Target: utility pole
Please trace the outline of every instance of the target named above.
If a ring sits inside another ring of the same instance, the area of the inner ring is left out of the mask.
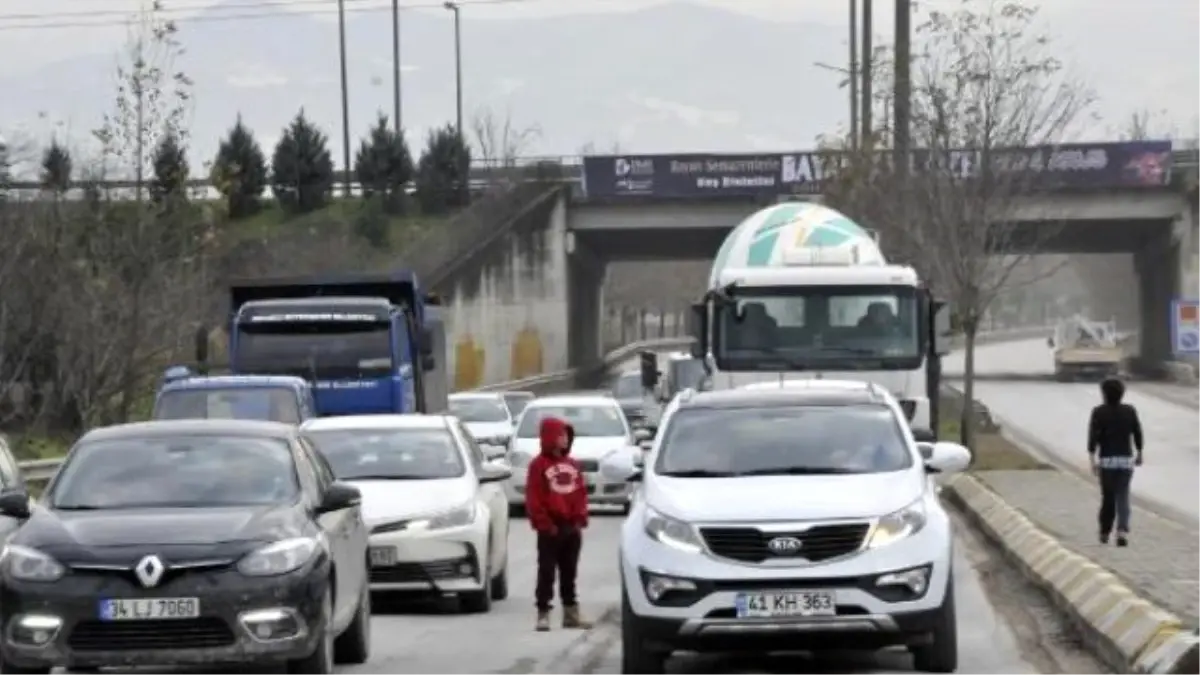
[[[895,0],[894,73],[893,117],[893,160],[896,171],[905,176],[909,167],[911,139],[910,117],[911,107],[911,0]]]
[[[872,135],[873,131],[872,118],[872,106],[873,102],[872,85],[872,59],[873,43],[872,36],[873,0],[863,0],[862,35],[862,52],[860,62],[862,80],[861,91],[861,121],[862,127],[860,142],[869,152],[872,147]]]
[[[848,80],[850,115],[850,121],[849,144],[852,151],[857,151],[859,147],[858,108],[859,104],[858,63],[858,46],[857,42],[858,28],[857,8],[858,0],[848,0],[849,10],[849,75]]]
[[[393,58],[393,88],[394,126],[397,136],[402,135],[401,81],[400,36],[400,15],[399,0],[392,0],[393,38],[392,44]]]
[[[456,131],[459,137],[459,141],[465,149],[466,141],[465,132],[463,124],[463,92],[462,69],[460,4],[447,0],[443,6],[453,13],[454,21],[455,74],[456,88]],[[460,167],[460,187],[464,205],[469,200],[470,192],[469,169],[469,165]],[[467,164],[467,158],[463,152],[463,162]]]
[[[349,113],[348,96],[347,63],[345,25],[345,0],[338,0],[338,16],[339,38],[342,118],[343,154],[343,189],[345,197],[350,198],[352,194],[351,184],[350,149]]]

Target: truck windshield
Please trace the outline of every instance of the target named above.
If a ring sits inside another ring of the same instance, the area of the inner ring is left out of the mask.
[[[724,370],[792,370],[825,369],[868,370],[915,369],[921,365],[923,341],[917,289],[910,286],[784,286],[735,289],[734,304],[720,309],[716,318],[715,355],[718,367]]]
[[[290,424],[300,424],[300,412],[297,398],[294,392],[288,388],[250,387],[232,387],[216,389],[187,389],[162,392],[156,401],[153,418],[157,420],[201,419],[240,419],[274,421]]]
[[[238,324],[237,350],[233,361],[240,371],[264,374],[290,374],[312,379],[348,379],[386,376],[393,372],[390,327],[389,323],[333,321],[329,322],[283,322],[264,324]]]

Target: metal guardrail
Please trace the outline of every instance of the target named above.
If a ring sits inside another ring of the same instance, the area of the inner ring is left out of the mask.
[[[569,390],[574,387],[581,372],[577,369],[570,369],[479,387],[477,391],[527,390],[540,394]],[[691,337],[671,337],[636,341],[609,352],[602,360],[602,367],[607,370],[621,365],[638,352],[644,350],[685,350],[691,342]],[[20,462],[20,466],[26,483],[43,484],[52,477],[62,462],[60,458]],[[1049,327],[1040,326],[992,331],[978,335],[977,344],[1001,341],[1026,339],[1048,335]]]

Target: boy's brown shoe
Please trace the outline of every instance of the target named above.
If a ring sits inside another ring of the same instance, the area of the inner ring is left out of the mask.
[[[540,632],[545,632],[549,631],[551,627],[550,614],[548,611],[540,611],[539,609],[535,626],[535,631]]]
[[[563,607],[563,628],[570,629],[590,629],[594,624],[582,618],[578,604]]]

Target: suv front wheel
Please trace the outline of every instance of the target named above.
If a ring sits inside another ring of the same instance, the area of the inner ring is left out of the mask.
[[[911,647],[915,670],[922,672],[941,673],[952,673],[956,671],[958,662],[957,627],[954,593],[953,572],[947,582],[945,599],[938,611],[930,643]]]
[[[637,617],[633,612],[624,586],[622,592],[622,610],[621,633],[622,661],[621,672],[625,674],[654,675],[665,673],[665,662],[670,654],[649,649],[641,636],[640,628],[637,624]]]

